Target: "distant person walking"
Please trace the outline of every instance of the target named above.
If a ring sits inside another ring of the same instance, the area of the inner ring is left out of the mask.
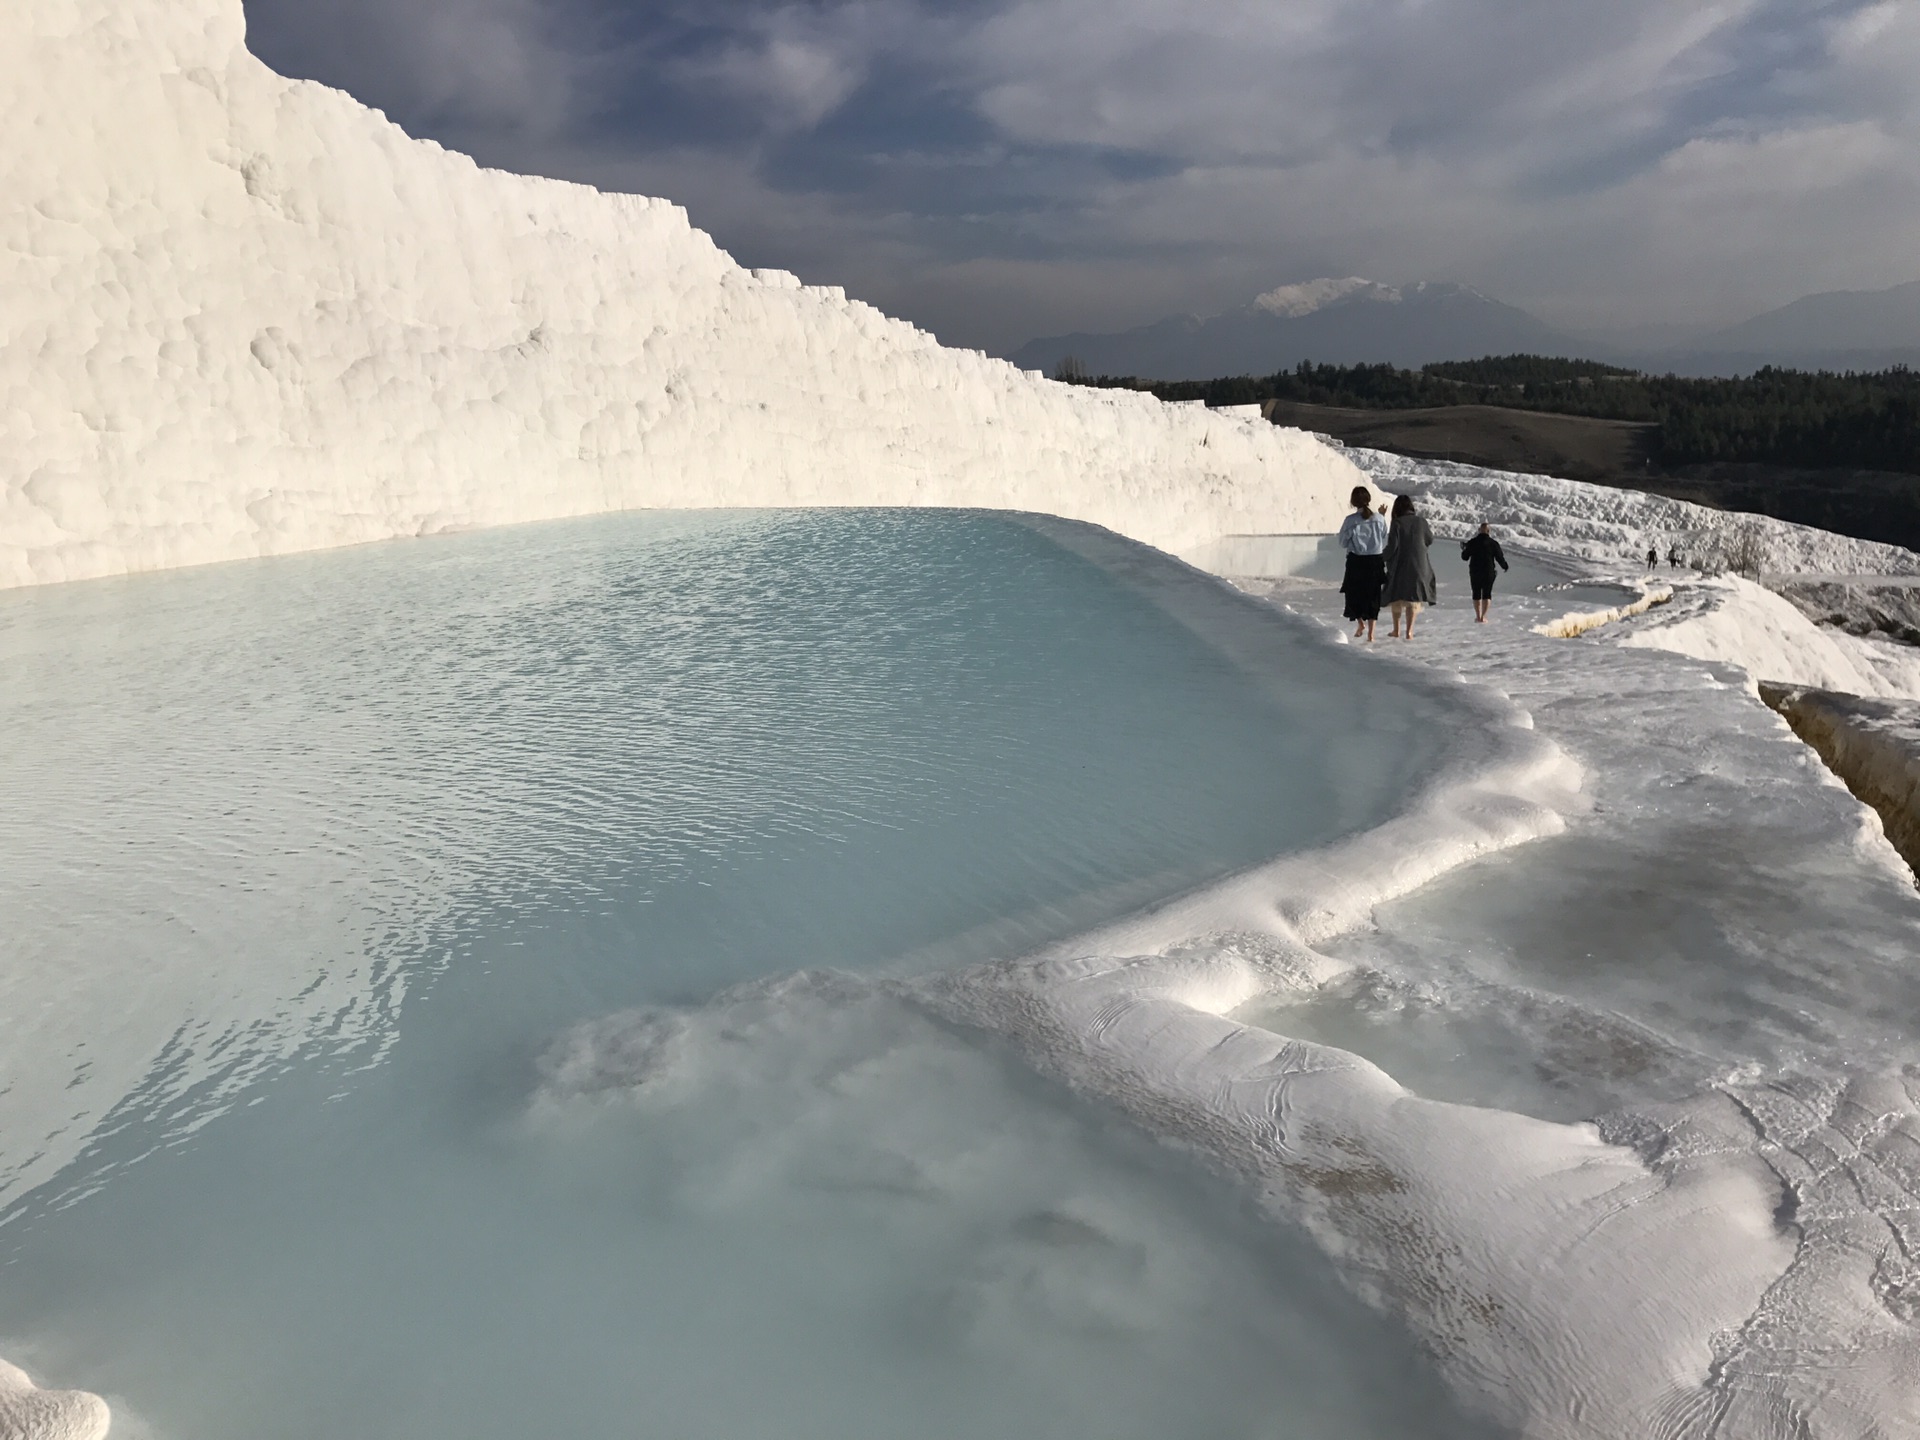
[[[1366,486],[1355,486],[1349,498],[1354,511],[1343,520],[1338,539],[1346,555],[1345,571],[1340,590],[1345,597],[1344,618],[1357,622],[1354,638],[1372,642],[1386,576],[1384,553],[1390,530],[1385,519],[1374,512],[1372,493]]]
[[[1490,534],[1488,523],[1482,522],[1477,533],[1461,545],[1461,557],[1469,565],[1469,576],[1476,622],[1485,624],[1497,571],[1510,569],[1499,542]]]
[[[1658,560],[1658,555],[1657,548],[1650,546],[1646,556],[1646,562],[1647,570],[1650,572],[1657,568]]]
[[[1437,585],[1428,552],[1432,542],[1432,532],[1424,518],[1416,513],[1410,496],[1402,495],[1394,500],[1388,540],[1384,553],[1386,573],[1385,596],[1394,622],[1390,638],[1412,638],[1415,620],[1422,606],[1437,602]]]

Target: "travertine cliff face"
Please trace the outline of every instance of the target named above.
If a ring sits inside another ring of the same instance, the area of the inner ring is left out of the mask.
[[[1222,534],[1332,529],[1358,471],[1318,441],[1246,418],[1057,385],[977,353],[952,350],[838,291],[739,267],[672,204],[493,172],[404,132],[344,94],[277,76],[245,51],[240,0],[22,0],[0,8],[0,376],[0,585],[20,585],[631,507],[818,505],[953,505],[1040,510],[1097,522],[1164,548],[1186,552]]]
[[[1907,700],[1870,698],[1826,691],[1762,683],[1761,697],[1784,717],[1797,735],[1812,747],[1855,796],[1879,815],[1888,839],[1915,871],[1920,873],[1920,704]]]

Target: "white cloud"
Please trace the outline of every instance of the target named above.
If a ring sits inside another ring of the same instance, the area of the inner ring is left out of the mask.
[[[1912,138],[1920,138],[1920,24],[1920,7],[1907,0],[1883,0],[1857,13],[1835,29],[1831,47],[1833,67],[1829,80],[1842,102],[1879,119],[1888,129]]]
[[[755,263],[788,264],[888,304],[962,342],[1010,345],[1040,330],[1124,325],[1172,311],[1224,308],[1284,282],[1359,273],[1390,282],[1457,279],[1571,325],[1729,319],[1814,289],[1890,285],[1919,276],[1920,5],[1908,0],[1192,0],[718,0],[651,0],[638,10],[601,0],[249,0],[299,29],[347,85],[374,102],[445,119],[451,144],[488,130],[486,160],[669,192]],[[644,101],[623,130],[595,131],[587,121],[627,95]],[[620,44],[597,47],[596,25],[622,23]]]
[[[247,7],[253,47],[300,74],[333,82],[419,127],[478,127],[556,136],[572,121],[583,64],[553,37],[554,9],[538,0],[258,0]]]
[[[765,124],[777,130],[814,127],[846,101],[863,79],[876,45],[875,22],[885,29],[886,11],[875,5],[853,5],[825,11],[791,6],[746,17],[734,37],[715,54],[695,56],[678,66],[682,80],[715,85],[760,114]]]
[[[1138,0],[1016,0],[973,34],[966,53],[986,111],[1013,136],[1053,143],[1087,143],[1170,151],[1206,164],[1257,157],[1300,159],[1331,151],[1430,150],[1463,159],[1534,150],[1550,135],[1578,153],[1600,138],[1630,136],[1657,123],[1674,93],[1723,67],[1714,46],[1759,0],[1617,0],[1605,5],[1545,5],[1507,0],[1319,0],[1281,5],[1222,0],[1172,7]]]
[[[1009,137],[1038,143],[1122,146],[1176,156],[1180,172],[1107,197],[1100,217],[1150,252],[1211,255],[1215,268],[1268,268],[1265,283],[1328,273],[1465,280],[1572,324],[1728,319],[1812,289],[1897,283],[1920,274],[1920,155],[1908,140],[1920,93],[1920,8],[1904,0],[1851,12],[1833,6],[1789,12],[1754,0],[1632,0],[1604,5],[1547,5],[1496,0],[1356,0],[1259,7],[1229,0],[1171,9],[1139,0],[1017,0],[976,33],[970,55],[983,108]]]

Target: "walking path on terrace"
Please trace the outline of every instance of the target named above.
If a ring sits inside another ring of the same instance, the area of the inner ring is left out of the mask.
[[[1661,610],[1559,640],[1531,628],[1592,604],[1589,594],[1538,588],[1556,577],[1599,579],[1596,567],[1521,555],[1497,588],[1490,622],[1474,624],[1464,570],[1445,536],[1433,546],[1442,604],[1423,613],[1413,641],[1390,640],[1383,612],[1371,663],[1431,665],[1505,693],[1585,769],[1586,810],[1571,815],[1565,833],[1481,858],[1376,911],[1374,926],[1319,947],[1356,967],[1321,991],[1252,1020],[1268,1028],[1365,1054],[1415,1093],[1567,1121],[1596,1119],[1607,1138],[1633,1145],[1656,1168],[1705,1149],[1756,1155],[1782,1187],[1778,1218],[1797,1255],[1744,1327],[1714,1338],[1710,1414],[1673,1416],[1672,1435],[1920,1435],[1920,1356],[1912,1323],[1920,1301],[1920,1074],[1914,1019],[1920,1012],[1920,897],[1877,821],[1758,698],[1744,670],[1621,642],[1659,627]],[[1241,579],[1236,585],[1349,634],[1333,579]],[[1694,600],[1679,579],[1674,611]]]

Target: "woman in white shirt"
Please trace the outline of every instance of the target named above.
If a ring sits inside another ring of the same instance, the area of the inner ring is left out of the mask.
[[[1356,622],[1355,639],[1373,640],[1386,576],[1384,553],[1390,531],[1386,520],[1374,512],[1372,494],[1366,486],[1357,486],[1349,498],[1355,512],[1346,517],[1339,532],[1339,541],[1347,556],[1341,592],[1345,597],[1344,616]]]

